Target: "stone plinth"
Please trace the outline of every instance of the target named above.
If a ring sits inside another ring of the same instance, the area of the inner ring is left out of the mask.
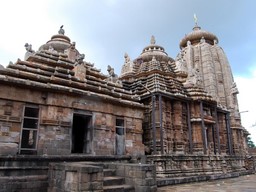
[[[151,156],[147,156],[147,162],[151,164],[156,164],[156,176],[159,178],[168,178],[183,177],[187,177],[204,175],[223,175],[237,172],[241,172],[245,171],[243,161],[244,161],[243,157],[239,156],[232,156],[234,157],[226,156],[221,156],[215,155],[211,156],[203,155],[167,155],[163,156],[157,155],[153,155]]]
[[[89,165],[85,163],[60,163],[56,164],[50,164],[49,171],[49,185],[48,192],[56,192],[54,191],[65,192],[71,191],[73,192],[92,191],[103,192],[103,168],[98,166]]]

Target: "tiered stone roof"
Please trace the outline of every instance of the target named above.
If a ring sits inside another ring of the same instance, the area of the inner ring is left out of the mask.
[[[75,47],[75,42],[71,43],[70,38],[64,35],[64,31],[60,31],[58,35],[53,35],[51,39],[45,44],[40,47],[38,51],[33,51],[27,44],[27,53],[24,61],[19,59],[15,64],[11,64],[6,68],[0,68],[0,79],[1,83],[16,84],[20,86],[27,86],[31,88],[53,91],[59,91],[71,94],[94,95],[103,99],[109,100],[129,105],[144,106],[138,102],[141,97],[154,93],[161,93],[170,96],[185,99],[197,99],[213,101],[212,97],[207,94],[203,89],[194,85],[184,86],[183,82],[179,80],[179,72],[176,68],[175,60],[168,56],[163,47],[156,45],[154,36],[152,36],[150,44],[144,48],[140,56],[132,62],[127,54],[125,54],[125,62],[119,79],[112,69],[109,65],[109,76],[103,74],[90,63],[83,61],[84,57]]]
[[[193,84],[187,85],[183,82],[179,80],[180,73],[177,69],[174,59],[168,56],[163,47],[155,44],[155,39],[152,35],[150,45],[145,47],[142,52],[140,56],[131,63],[130,58],[129,61],[130,65],[129,72],[122,70],[121,79],[123,80],[123,84],[126,89],[131,90],[135,94],[142,97],[154,93],[161,93],[170,96],[183,99],[194,100],[205,100],[209,102],[213,102],[213,98],[208,94],[203,89],[198,86]],[[123,66],[127,66],[127,60]]]
[[[70,42],[69,38],[63,34],[54,35],[48,42],[40,47],[38,51],[35,52],[29,49],[26,55],[27,58],[23,61],[19,59],[15,64],[10,63],[6,68],[0,68],[0,82],[4,84],[15,84],[15,86],[23,86],[28,88],[48,91],[61,92],[68,94],[77,94],[100,97],[102,99],[108,100],[117,103],[128,105],[132,105],[140,107],[144,106],[138,102],[138,98],[134,98],[133,94],[130,91],[123,89],[121,84],[111,81],[110,77],[101,73],[100,70],[96,69],[93,64],[83,61],[83,54],[80,54],[74,47],[75,44]]]
[[[216,102],[204,89],[200,87],[190,86],[186,86],[186,91],[187,89],[188,94],[191,99],[196,101],[197,100],[201,100],[206,101],[210,103],[216,103]]]

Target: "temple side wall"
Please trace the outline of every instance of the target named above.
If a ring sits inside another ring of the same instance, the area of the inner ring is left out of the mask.
[[[64,155],[71,154],[72,146],[72,129],[74,114],[80,114],[90,117],[90,127],[88,124],[90,131],[90,136],[88,136],[90,141],[88,149],[85,153],[97,155],[112,155],[116,154],[117,131],[116,126],[116,118],[122,118],[124,131],[123,135],[124,139],[123,141],[124,145],[123,154],[140,155],[144,155],[144,146],[142,142],[142,127],[143,109],[115,104],[100,98],[92,98],[89,96],[75,96],[71,94],[63,94],[42,92],[33,90],[9,87],[1,84],[1,90],[12,90],[8,92],[1,91],[0,96],[0,155],[13,155],[19,153],[21,138],[21,130],[23,123],[23,114],[25,106],[37,106],[39,110],[37,137],[35,135],[33,142],[36,143],[36,154],[41,155]],[[22,97],[17,96],[22,95]]]

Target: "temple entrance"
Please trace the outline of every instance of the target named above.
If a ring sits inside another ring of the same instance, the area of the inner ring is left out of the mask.
[[[73,116],[72,135],[72,148],[71,152],[74,153],[84,153],[88,154],[91,153],[91,134],[92,120],[92,116],[88,115],[80,114],[76,114],[76,112]]]

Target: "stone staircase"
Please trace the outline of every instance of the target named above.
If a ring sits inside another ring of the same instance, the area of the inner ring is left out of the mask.
[[[104,192],[135,192],[135,188],[134,187],[130,185],[126,185],[125,182],[125,178],[116,175],[116,170],[114,169],[104,169],[103,171],[104,177],[103,184],[103,188]]]
[[[112,158],[108,157],[84,156],[69,156],[34,156],[0,157],[0,192],[15,191],[23,192],[27,191],[31,192],[64,191],[70,188],[70,191],[92,191],[115,192],[132,192],[139,191],[156,192],[157,189],[155,177],[155,165],[132,163],[127,163],[127,161],[117,157]]]

